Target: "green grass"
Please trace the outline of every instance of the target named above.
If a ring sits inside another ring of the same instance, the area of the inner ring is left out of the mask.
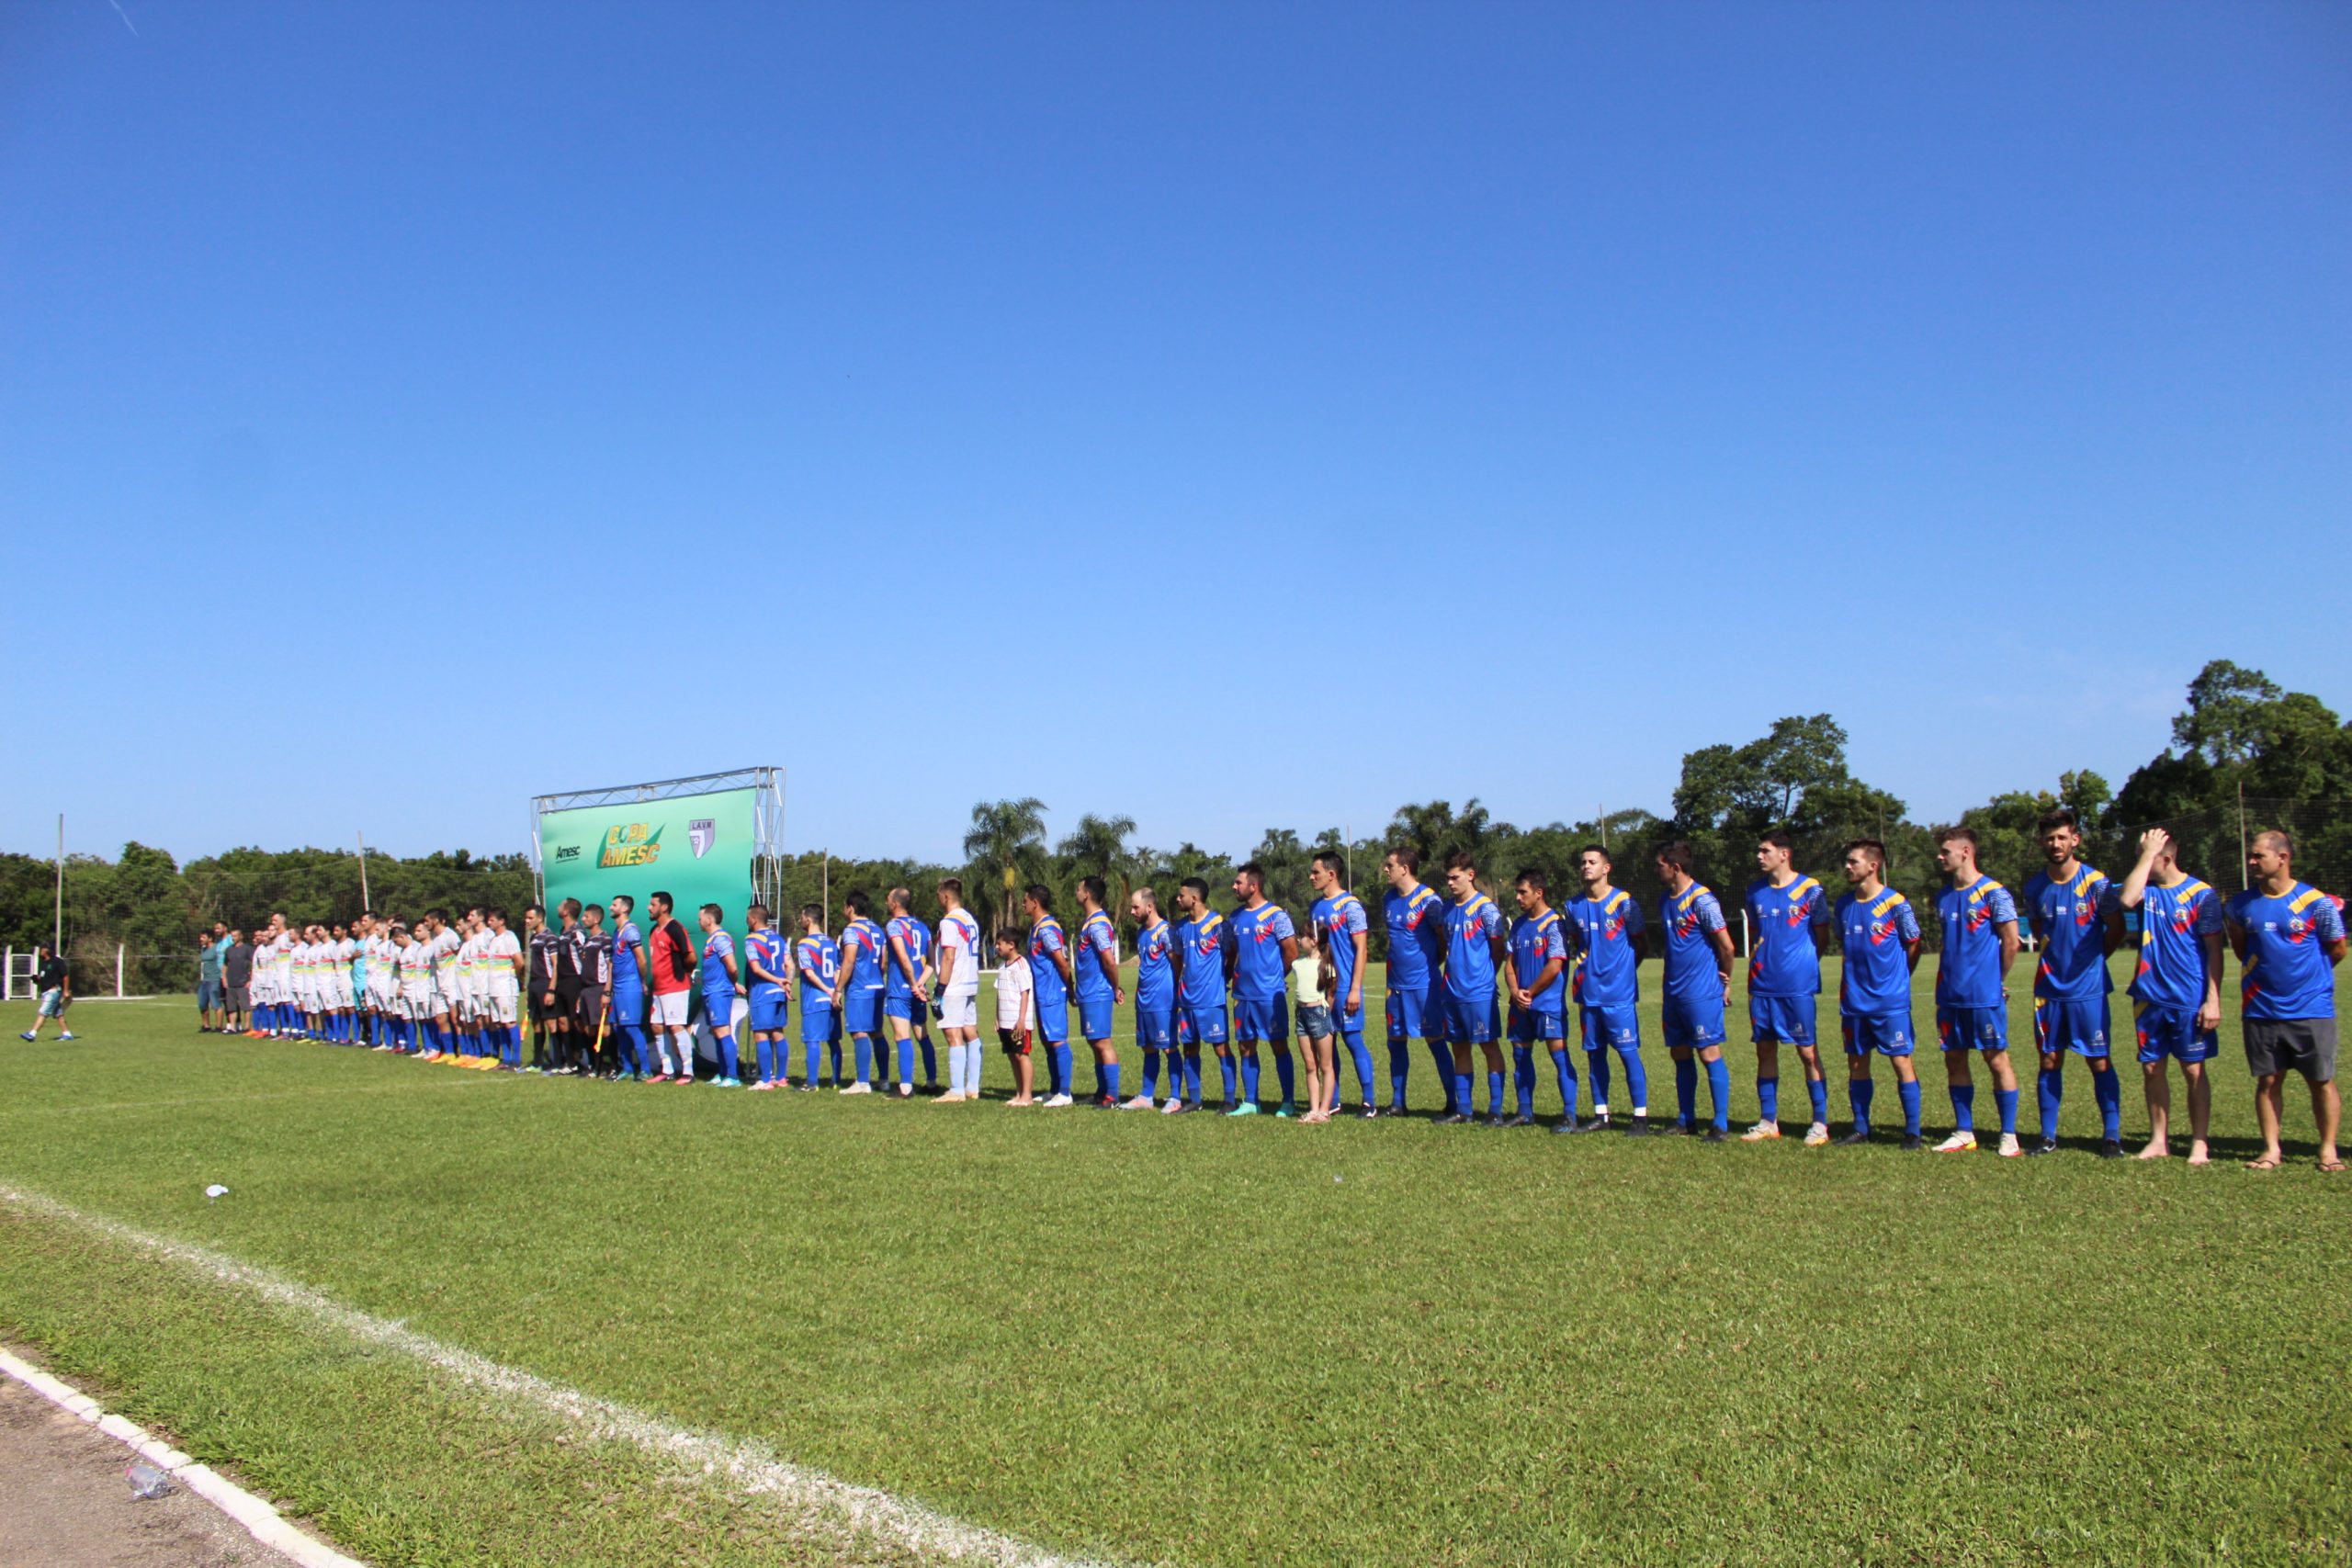
[[[1072,1553],[1197,1563],[2344,1562],[2352,1541],[2352,1400],[2343,1376],[2348,1184],[2312,1169],[2308,1106],[2290,1094],[2289,1169],[2251,1176],[2252,1103],[2233,1023],[2224,1027],[2213,1169],[2095,1161],[2088,1077],[2070,1073],[2065,1155],[2040,1161],[1543,1135],[1347,1122],[1327,1126],[636,1088],[458,1073],[366,1053],[197,1037],[180,1003],[81,1005],[86,1045],[18,1043],[29,1008],[0,1009],[0,1181],[236,1256],[489,1357]],[[685,1485],[625,1448],[583,1444],[422,1368],[88,1233],[0,1204],[0,1330],[292,1505],[375,1563],[831,1562],[839,1549],[714,1487]],[[1925,1063],[1930,1131],[1949,1123],[1939,1066]],[[1741,1120],[1754,1114],[1750,1053],[1732,1046]],[[1671,1072],[1653,1043],[1654,1100],[1671,1107]],[[2146,1122],[2127,1060],[2126,1136]],[[1416,1100],[1434,1098],[1425,1055],[1414,1062]],[[1790,1061],[1783,1111],[1804,1103]]]

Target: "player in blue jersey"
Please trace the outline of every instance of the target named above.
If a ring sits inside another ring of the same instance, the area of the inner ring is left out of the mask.
[[[1845,846],[1842,867],[1851,888],[1837,901],[1836,915],[1845,955],[1840,997],[1854,1126],[1838,1145],[1860,1145],[1871,1141],[1870,1115],[1874,1090],[1871,1064],[1873,1054],[1887,1055],[1895,1068],[1905,1122],[1902,1147],[1907,1151],[1925,1146],[1920,1128],[1920,1090],[1913,1060],[1914,1040],[1910,1011],[1911,976],[1921,953],[1921,929],[1908,899],[1883,883],[1886,847],[1876,840],[1856,840]]]
[[[1976,1150],[1971,1052],[1983,1053],[1995,1085],[2001,1128],[1998,1153],[2005,1158],[2022,1154],[2016,1134],[2018,1086],[2007,1045],[2007,976],[2019,948],[2017,908],[2008,890],[1977,868],[1978,840],[1973,829],[1956,826],[1938,833],[1937,860],[1946,880],[1935,901],[1940,941],[1936,988],[1937,1026],[1954,1111],[1955,1131],[1934,1149],[1940,1154]]]
[[[771,926],[765,905],[754,903],[745,911],[748,929],[743,953],[749,1008],[748,1025],[755,1039],[758,1076],[754,1089],[763,1091],[784,1088],[788,1071],[788,1051],[785,1043],[788,1014],[788,946],[783,932]]]
[[[1509,958],[1509,923],[1499,908],[1477,887],[1475,859],[1464,851],[1448,856],[1445,876],[1450,897],[1444,909],[1447,947],[1442,986],[1448,1038],[1453,1043],[1453,1109],[1440,1118],[1441,1123],[1465,1124],[1474,1120],[1471,1065],[1474,1045],[1484,1055],[1488,1084],[1489,1126],[1509,1125],[1503,1101],[1503,1074],[1498,1027],[1497,982]]]
[[[915,1047],[920,1042],[926,1093],[937,1092],[936,1055],[928,1027],[933,979],[931,933],[923,922],[911,914],[911,890],[898,886],[886,893],[886,979],[883,1008],[889,1023],[897,1057],[897,1097],[912,1098]]]
[[[2336,1043],[2333,970],[2345,955],[2346,943],[2340,906],[2329,896],[2293,876],[2291,840],[2281,831],[2257,833],[2247,852],[2250,887],[2229,899],[2226,911],[2228,939],[2241,964],[2244,1044],[2256,1084],[2256,1111],[2265,1148],[2247,1168],[2275,1170],[2282,1162],[2283,1080],[2290,1069],[2301,1073],[2309,1087],[2319,1139],[2318,1164],[2324,1173],[2345,1169],[2336,1146],[2341,1101],[2335,1079]]]
[[[2222,897],[2208,885],[2180,869],[2175,841],[2164,829],[2154,828],[2143,832],[2139,856],[2118,894],[2121,910],[2142,910],[2138,964],[2129,990],[2134,1005],[2134,1032],[2151,1126],[2151,1137],[2137,1156],[2143,1160],[2168,1157],[2171,1101],[2168,1060],[2178,1059],[2187,1092],[2191,1133],[2188,1164],[2208,1164],[2211,1086],[2205,1065],[2216,1053],[2224,918]]]
[[[1377,1115],[1372,1060],[1364,1037],[1363,1005],[1364,977],[1368,969],[1368,914],[1362,901],[1344,886],[1345,860],[1339,851],[1318,851],[1310,863],[1309,880],[1317,897],[1309,918],[1320,937],[1322,953],[1335,973],[1332,1003],[1334,1027],[1352,1062],[1363,1093],[1362,1117]],[[1335,1068],[1328,1109],[1336,1113],[1340,1104]]]
[[[2037,822],[2037,837],[2047,863],[2026,883],[2025,908],[2041,949],[2034,983],[2033,1018],[2040,1057],[2038,1097],[2041,1137],[2032,1155],[2056,1153],[2063,1097],[2063,1065],[2069,1052],[2083,1056],[2089,1065],[2102,1123],[2101,1157],[2122,1157],[2120,1137],[2120,1088],[2110,1056],[2109,997],[2113,987],[2106,959],[2120,942],[2121,924],[2115,913],[2115,891],[2108,877],[2076,860],[2081,837],[2072,809],[2062,807],[2044,813]]]
[[[875,1039],[880,1029],[886,979],[884,972],[887,938],[881,927],[870,919],[870,901],[861,890],[847,894],[842,908],[846,922],[840,940],[841,971],[835,986],[835,1004],[840,1012],[842,1032],[848,1037],[854,1052],[854,1077],[839,1089],[843,1096],[876,1093],[885,1069],[875,1049]]]
[[[1253,861],[1238,868],[1232,886],[1241,904],[1227,921],[1232,960],[1233,1033],[1240,1056],[1241,1099],[1228,1114],[1256,1114],[1261,1068],[1258,1046],[1264,1043],[1274,1055],[1282,1096],[1277,1117],[1294,1116],[1295,1068],[1288,1038],[1287,981],[1297,950],[1295,928],[1286,910],[1264,898],[1262,867]]]
[[[1672,840],[1656,852],[1656,863],[1661,884],[1660,927],[1662,948],[1662,1034],[1675,1066],[1678,1106],[1677,1130],[1695,1134],[1696,1086],[1702,1069],[1708,1079],[1713,1117],[1703,1141],[1717,1143],[1729,1140],[1730,1078],[1723,1049],[1735,948],[1718,898],[1695,878],[1695,854],[1687,840]]]
[[[1511,1041],[1517,1111],[1512,1125],[1526,1125],[1533,1122],[1534,1049],[1539,1043],[1551,1055],[1564,1106],[1564,1119],[1555,1131],[1573,1129],[1578,1095],[1578,1079],[1566,1046],[1565,1025],[1568,945],[1565,922],[1548,902],[1548,881],[1542,871],[1531,867],[1519,873],[1512,886],[1520,914],[1511,926],[1509,1033]]]
[[[1169,1071],[1170,1110],[1182,1101],[1182,1067],[1175,1054],[1175,933],[1161,913],[1155,889],[1144,886],[1130,893],[1129,913],[1136,927],[1137,983],[1135,995],[1136,1035],[1143,1055],[1140,1093],[1125,1102],[1125,1110],[1155,1109],[1159,1071],[1165,1055]]]
[[[1804,1139],[1808,1147],[1828,1142],[1827,1086],[1817,1041],[1817,998],[1821,986],[1821,944],[1835,938],[1830,897],[1816,880],[1795,871],[1791,836],[1778,829],[1762,834],[1755,851],[1760,875],[1747,889],[1746,900],[1751,931],[1747,987],[1751,1040],[1756,1051],[1759,1119],[1742,1137],[1749,1142],[1779,1139],[1779,1050],[1783,1043],[1797,1051],[1808,1095],[1812,1117]]]
[[[633,919],[634,898],[620,893],[608,900],[613,921],[612,979],[605,1004],[618,1037],[625,1077],[642,1082],[650,1080],[653,1067],[646,1032],[647,1005],[645,976],[651,971],[643,932]]]
[[[1442,972],[1445,949],[1444,900],[1418,879],[1419,852],[1408,846],[1388,852],[1382,869],[1390,889],[1383,900],[1387,957],[1387,988],[1385,1021],[1391,1088],[1386,1115],[1405,1115],[1411,1039],[1423,1039],[1429,1050],[1446,1100],[1441,1116],[1456,1111],[1452,1054],[1446,1043]]]
[[[1108,892],[1103,877],[1090,874],[1080,881],[1078,895],[1082,916],[1074,959],[1075,988],[1082,1034],[1091,1046],[1096,1075],[1095,1106],[1100,1109],[1120,1109],[1121,1070],[1113,1039],[1116,1006],[1125,1001],[1125,987],[1119,983],[1116,928],[1103,904]]]
[[[842,1042],[840,1008],[840,949],[824,929],[822,907],[813,903],[803,905],[799,912],[802,933],[793,951],[793,970],[800,984],[801,1021],[800,1033],[804,1055],[804,1077],[799,1089],[804,1092],[842,1082]],[[830,1073],[823,1071],[822,1054],[830,1047]]]
[[[699,907],[698,919],[705,935],[700,962],[699,983],[707,1027],[711,1030],[717,1046],[719,1071],[711,1087],[741,1088],[739,1050],[734,1033],[734,1007],[738,995],[738,963],[731,935],[724,930],[722,907],[711,902]]]
[[[1605,847],[1587,844],[1577,855],[1582,891],[1562,911],[1577,957],[1569,991],[1578,1009],[1581,1039],[1593,1088],[1593,1116],[1572,1126],[1580,1133],[1611,1127],[1609,1055],[1613,1051],[1624,1071],[1633,1114],[1628,1135],[1647,1134],[1646,1076],[1641,1057],[1638,1015],[1638,966],[1647,950],[1639,902],[1612,884],[1613,863]]]
[[[1176,1035],[1183,1074],[1183,1094],[1166,1109],[1172,1112],[1200,1110],[1202,1098],[1200,1049],[1204,1043],[1216,1051],[1223,1080],[1225,1110],[1230,1111],[1238,1103],[1234,1062],[1227,1049],[1227,977],[1231,960],[1229,933],[1224,918],[1209,905],[1206,882],[1196,877],[1183,880],[1175,897],[1179,919],[1173,932],[1176,972]]]
[[[1072,1105],[1069,1005],[1075,967],[1064,929],[1051,912],[1051,889],[1039,883],[1025,889],[1024,911],[1032,926],[1024,948],[1031,970],[1037,1037],[1046,1044],[1050,1092],[1039,1104],[1051,1109]]]

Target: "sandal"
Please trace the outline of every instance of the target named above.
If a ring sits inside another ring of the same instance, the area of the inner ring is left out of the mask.
[[[2346,1162],[2340,1158],[2330,1161],[2321,1161],[2317,1168],[2322,1173],[2335,1174],[2344,1172],[2346,1168]]]
[[[2278,1169],[2283,1162],[2279,1158],[2265,1156],[2245,1163],[2245,1168],[2253,1171],[2273,1171]]]

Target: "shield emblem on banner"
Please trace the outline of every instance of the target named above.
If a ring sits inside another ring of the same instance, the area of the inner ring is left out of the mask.
[[[700,859],[706,855],[715,838],[715,820],[710,818],[701,818],[689,821],[689,840],[695,857]]]

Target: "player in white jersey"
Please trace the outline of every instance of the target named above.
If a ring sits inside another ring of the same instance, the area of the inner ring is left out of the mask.
[[[487,913],[489,931],[481,958],[490,1027],[503,1071],[521,1071],[521,1037],[518,1028],[520,987],[523,973],[523,950],[518,937],[508,927],[503,908],[491,908]]]
[[[336,925],[330,931],[330,964],[329,979],[335,1013],[330,1030],[332,1041],[339,1044],[354,1043],[356,1037],[355,1012],[356,995],[353,981],[353,965],[359,948],[346,927]]]
[[[468,1000],[471,1020],[471,1033],[476,1054],[487,1070],[500,1066],[503,1055],[495,1033],[495,1018],[491,1003],[491,985],[494,962],[491,951],[493,934],[484,910],[480,907],[469,908],[465,917],[471,930],[472,961],[467,972]]]
[[[424,937],[430,933],[427,922],[420,922],[427,930],[415,932],[395,923],[392,933],[398,947],[396,961],[399,982],[399,1012],[404,1053],[423,1056],[433,1050],[429,1031],[434,1004],[431,969],[433,961]]]
[[[294,953],[297,943],[293,931],[285,924],[283,916],[274,917],[275,933],[271,946],[274,991],[277,998],[278,1025],[271,1032],[277,1037],[290,1038],[299,1034],[300,1027],[299,1002],[294,982]]]

